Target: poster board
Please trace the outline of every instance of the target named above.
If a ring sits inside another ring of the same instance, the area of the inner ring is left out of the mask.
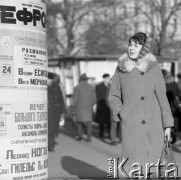
[[[46,32],[46,20],[45,16],[46,10],[46,5],[44,0],[1,0],[0,5],[1,16],[0,17],[0,92],[1,96],[0,103],[0,142],[1,146],[0,161],[0,180],[30,179],[43,180],[48,179],[48,144],[47,139],[48,131],[47,108],[47,65]]]

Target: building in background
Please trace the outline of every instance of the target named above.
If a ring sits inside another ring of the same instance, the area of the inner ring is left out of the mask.
[[[69,107],[72,103],[72,99],[73,89],[78,83],[80,74],[85,73],[86,73],[89,78],[90,78],[89,83],[91,83],[93,86],[102,81],[102,74],[107,73],[109,73],[112,77],[113,75],[117,65],[117,61],[119,56],[114,56],[106,55],[108,56],[103,55],[105,56],[85,56],[71,57],[65,58],[49,59],[49,63],[48,67],[49,71],[56,73],[60,76],[61,82],[64,84],[65,88],[66,96],[67,100],[67,104]],[[175,81],[177,77],[175,76],[179,73],[178,65],[178,60],[179,59],[175,58],[157,57],[160,65],[160,67],[165,69],[172,74],[175,78]]]

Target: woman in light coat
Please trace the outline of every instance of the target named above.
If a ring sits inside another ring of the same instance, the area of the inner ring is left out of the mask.
[[[129,175],[130,171],[133,170],[133,163],[139,163],[143,169],[142,175],[146,176],[145,163],[157,163],[161,156],[162,148],[163,150],[164,138],[167,136],[170,140],[170,130],[174,123],[169,104],[166,95],[166,91],[164,79],[158,63],[156,57],[150,53],[150,41],[146,34],[140,32],[129,38],[128,53],[124,54],[119,58],[118,65],[115,72],[110,89],[108,100],[115,120],[120,119],[122,126],[122,158],[128,159],[124,166],[125,172]]]

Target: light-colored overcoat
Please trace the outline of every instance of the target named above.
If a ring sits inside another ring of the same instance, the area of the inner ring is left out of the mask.
[[[164,141],[164,129],[167,127],[171,127],[174,123],[170,108],[166,94],[165,82],[158,63],[155,56],[150,53],[143,58],[137,61],[136,63],[130,59],[127,54],[123,54],[119,60],[119,63],[114,75],[111,86],[108,99],[115,121],[118,117],[118,113],[120,116],[122,127],[122,158],[130,158],[125,164],[125,170],[129,173],[132,168],[133,163],[140,163],[145,170],[145,163],[157,163],[161,155],[162,150]]]
[[[76,122],[77,121],[82,122],[86,122],[94,120],[93,119],[93,106],[96,102],[96,94],[94,89],[91,85],[86,82],[88,81],[81,81],[80,84],[75,87],[73,95],[73,102],[75,109]]]

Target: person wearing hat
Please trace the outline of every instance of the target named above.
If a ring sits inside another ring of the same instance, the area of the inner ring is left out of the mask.
[[[121,122],[122,142],[122,158],[128,159],[124,165],[124,169],[127,175],[131,176],[132,165],[138,162],[142,169],[141,175],[138,171],[137,177],[149,177],[150,174],[145,172],[145,167],[146,163],[152,163],[156,164],[161,157],[161,155],[166,137],[170,140],[171,133],[171,129],[174,125],[174,121],[169,104],[166,94],[165,82],[160,68],[156,58],[151,52],[151,41],[145,33],[139,32],[129,38],[128,47],[128,52],[124,54],[119,58],[118,65],[113,76],[108,98],[108,99],[115,121],[119,120]],[[151,174],[155,174],[156,168],[150,168]]]
[[[99,137],[102,139],[104,139],[105,135],[105,130],[107,130],[108,136],[109,139],[110,137],[110,128],[111,124],[110,117],[110,109],[107,103],[106,103],[108,95],[108,93],[110,85],[110,75],[107,73],[106,73],[102,75],[103,81],[104,82],[99,83],[96,87],[97,106],[96,117],[96,121],[98,122],[99,126]]]
[[[78,140],[82,140],[83,138],[83,127],[85,124],[86,128],[87,136],[87,141],[90,142],[91,142],[92,131],[91,126],[93,125],[91,125],[93,118],[93,107],[96,102],[96,96],[94,88],[87,82],[88,78],[86,74],[84,72],[82,75],[81,73],[79,80],[79,84],[74,88],[73,97],[73,104],[75,108],[75,116],[77,124],[78,137],[75,138]]]
[[[48,110],[48,150],[50,151],[54,151],[55,143],[56,145],[55,138],[58,137],[59,131],[59,123],[61,115],[61,114],[65,113],[65,106],[63,97],[62,92],[60,88],[59,83],[60,79],[58,75],[54,73],[50,72],[48,72]]]

